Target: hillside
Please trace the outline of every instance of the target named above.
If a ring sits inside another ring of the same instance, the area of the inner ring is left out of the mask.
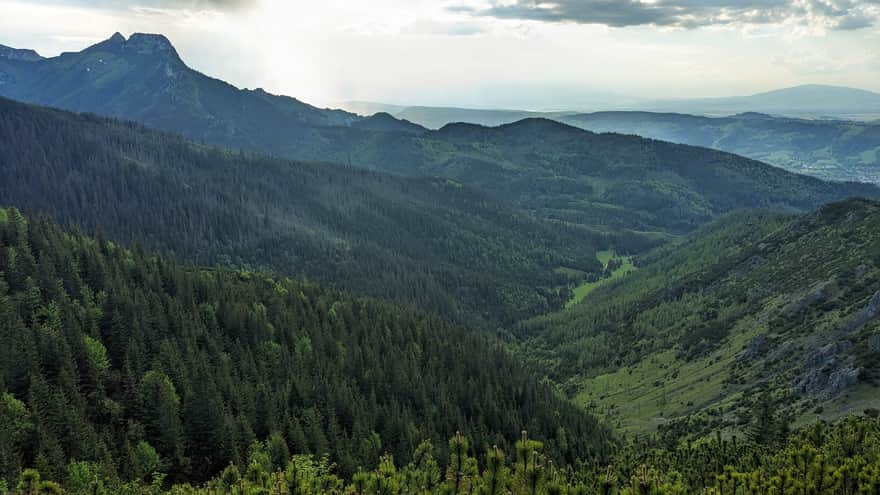
[[[136,242],[197,264],[266,269],[285,274],[306,277],[363,294],[415,304],[461,322],[490,328],[563,305],[564,299],[555,289],[602,270],[594,256],[595,249],[612,241],[582,229],[535,220],[457,182],[444,179],[403,178],[335,165],[294,162],[195,145],[176,136],[146,129],[134,124],[76,115],[0,99],[0,153],[0,200],[31,211],[45,212],[65,225],[78,225],[87,233],[104,235],[125,243]]]
[[[75,111],[85,111],[107,116],[139,121],[151,127],[173,131],[198,141],[220,144],[236,149],[273,151],[282,147],[314,141],[320,134],[320,128],[331,126],[347,126],[359,119],[356,115],[341,111],[319,109],[289,97],[272,95],[262,90],[241,90],[225,82],[204,75],[188,67],[167,38],[161,35],[136,33],[128,39],[117,33],[110,38],[78,52],[70,52],[51,58],[8,57],[0,49],[0,95],[22,101]]]
[[[510,446],[524,428],[542,437],[555,460],[566,463],[607,455],[609,432],[527,373],[497,343],[403,306],[358,298],[305,283],[242,271],[189,268],[164,258],[61,230],[48,220],[24,218],[16,209],[0,209],[0,419],[0,480],[16,476],[20,467],[34,466],[55,479],[65,476],[68,461],[95,461],[126,477],[143,478],[156,470],[169,473],[171,480],[200,481],[248,458],[253,442],[267,440],[274,457],[291,453],[325,455],[347,475],[386,452],[404,461],[422,440],[444,441],[460,429],[479,445]]]
[[[526,340],[522,354],[564,386],[577,401],[607,415],[625,430],[644,431],[659,427],[680,434],[700,434],[716,429],[739,429],[749,421],[748,412],[762,393],[770,394],[774,405],[796,420],[819,416],[834,417],[880,404],[877,381],[880,370],[880,313],[880,245],[876,233],[880,225],[880,203],[854,200],[825,206],[816,213],[792,217],[766,213],[736,214],[699,231],[680,244],[665,247],[639,260],[639,270],[595,290],[573,309],[527,322],[520,330]]]
[[[790,173],[762,163],[723,152],[616,134],[596,134],[546,119],[528,119],[513,124],[492,128],[466,124],[451,124],[439,130],[420,135],[387,134],[368,141],[346,141],[339,144],[351,146],[345,152],[351,162],[401,174],[442,176],[471,185],[542,217],[609,231],[659,232],[676,234],[689,231],[731,210],[747,207],[764,207],[795,211],[811,209],[823,203],[853,196],[879,197],[877,186],[862,184],[836,184]],[[619,246],[624,251],[635,249],[630,246]]]
[[[509,124],[528,118],[546,118],[594,132],[628,134],[665,141],[726,151],[757,160],[797,173],[835,181],[880,182],[880,126],[873,122],[781,117],[752,112],[722,117],[708,117],[675,113],[658,113],[638,111],[610,111],[590,113],[566,112],[545,113],[508,110],[488,110],[435,107],[388,107],[387,111],[398,118],[408,120],[431,129],[438,129],[453,123],[466,123],[493,126]],[[386,108],[378,104],[372,106],[352,103],[345,108],[363,111]]]
[[[875,123],[784,118],[752,113],[719,118],[701,117],[689,115],[640,112],[602,112],[558,117],[560,121],[594,132],[612,132],[635,135],[672,142],[717,149],[734,153],[777,166],[790,171],[836,181],[880,182],[880,127]]]
[[[127,40],[119,35],[79,52],[38,61],[0,60],[0,71],[7,82],[0,86],[0,95],[38,103],[134,120],[150,126],[181,133],[190,138],[236,149],[255,150],[295,159],[325,161],[406,175],[446,177],[478,189],[546,219],[557,220],[605,232],[626,234],[617,249],[638,252],[668,234],[687,232],[725,212],[742,207],[768,207],[795,210],[811,209],[823,203],[853,196],[880,197],[880,188],[862,185],[828,184],[783,172],[764,164],[724,153],[626,136],[590,133],[543,119],[528,119],[494,128],[454,123],[434,132],[384,114],[365,119],[345,112],[320,110],[290,98],[272,96],[260,91],[244,91],[187,69],[166,37],[137,34]]]

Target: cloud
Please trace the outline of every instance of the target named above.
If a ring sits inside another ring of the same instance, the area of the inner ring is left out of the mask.
[[[401,34],[414,35],[456,36],[471,36],[486,33],[486,27],[480,23],[472,22],[460,22],[442,21],[431,19],[420,19],[404,27],[400,30]]]
[[[853,30],[872,26],[880,20],[880,0],[545,0],[491,0],[487,7],[477,7],[462,5],[450,7],[453,12],[475,16],[557,23],[600,24],[615,27],[647,25],[675,27],[688,29],[708,26],[727,25],[784,24],[800,24],[834,30]]]
[[[217,11],[237,11],[244,10],[254,7],[259,0],[44,0],[40,3],[50,4],[97,8],[112,10],[147,9],[179,10],[194,11],[206,10]]]

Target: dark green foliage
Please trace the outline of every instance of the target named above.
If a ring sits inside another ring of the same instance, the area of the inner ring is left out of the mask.
[[[532,219],[458,183],[441,179],[409,179],[324,164],[301,163],[235,153],[194,145],[182,139],[129,124],[34,107],[0,99],[0,157],[0,199],[29,210],[47,213],[65,225],[78,225],[90,234],[101,234],[123,242],[136,242],[198,264],[254,268],[305,277],[369,295],[416,304],[454,320],[489,328],[560,307],[566,299],[555,290],[571,280],[554,270],[563,266],[587,274],[602,270],[595,258],[595,247],[611,241],[584,229]]]
[[[530,119],[496,128],[462,124],[451,124],[438,131],[418,136],[386,135],[368,142],[358,142],[350,138],[341,142],[355,147],[349,152],[353,163],[413,175],[440,175],[473,185],[545,217],[617,231],[628,229],[639,231],[687,232],[724,213],[736,209],[762,207],[786,210],[807,210],[827,202],[854,196],[879,197],[880,189],[870,184],[830,183],[792,173],[758,162],[723,152],[623,135],[596,134],[548,120]],[[618,251],[629,251],[626,245]]]
[[[790,218],[775,214],[758,212],[732,215],[700,230],[682,242],[660,248],[639,260],[639,270],[593,292],[582,302],[569,310],[535,318],[520,325],[521,335],[527,339],[527,357],[536,361],[556,379],[561,381],[575,373],[591,374],[633,363],[654,351],[678,345],[684,355],[697,354],[715,346],[726,336],[730,318],[719,319],[720,300],[717,295],[702,297],[703,287],[741,261],[749,258],[760,240],[781,227]]]
[[[168,260],[63,231],[46,219],[27,220],[15,209],[0,210],[0,476],[12,481],[24,466],[33,466],[50,479],[63,480],[68,462],[92,462],[127,479],[151,480],[154,472],[167,473],[170,480],[204,480],[221,472],[232,461],[240,465],[259,454],[265,472],[241,472],[254,484],[298,454],[326,455],[345,476],[387,451],[397,460],[428,467],[433,463],[423,455],[410,459],[410,454],[424,439],[441,440],[459,429],[470,434],[475,446],[512,444],[519,430],[527,428],[547,439],[547,451],[564,464],[605,457],[611,443],[609,432],[518,366],[497,343],[410,308],[321,289],[315,285],[239,271],[186,268]],[[435,484],[435,474],[420,479]]]
[[[795,419],[831,415],[856,403],[863,408],[878,405],[877,378],[880,374],[880,271],[876,256],[880,239],[880,204],[874,201],[854,200],[826,205],[815,213],[792,217],[760,212],[735,214],[697,232],[683,242],[666,246],[637,260],[640,270],[599,288],[572,309],[525,322],[519,329],[525,339],[520,354],[587,403],[595,401],[602,407],[614,407],[613,415],[647,426],[662,416],[665,433],[694,437],[717,428],[751,432],[754,439],[773,443],[782,424],[772,425],[784,415]]]
[[[360,470],[350,477],[341,477],[325,458],[297,454],[289,463],[278,465],[266,461],[266,444],[256,442],[250,450],[245,474],[237,465],[229,465],[221,475],[201,485],[180,484],[163,491],[159,483],[128,482],[97,473],[90,483],[82,484],[83,463],[71,464],[69,478],[63,478],[71,495],[108,495],[115,492],[136,495],[213,495],[219,493],[238,495],[368,495],[438,494],[523,495],[693,495],[877,495],[880,491],[880,424],[876,419],[851,417],[834,425],[818,423],[801,431],[789,441],[772,448],[751,442],[718,437],[700,443],[661,448],[649,441],[633,442],[617,452],[610,465],[599,464],[559,467],[541,452],[537,441],[525,461],[505,457],[503,450],[497,447],[479,449],[469,448],[467,439],[458,434],[449,442],[452,451],[460,447],[468,452],[452,455],[446,466],[448,477],[438,481],[438,467],[431,444],[421,444],[412,457],[423,461],[406,464],[396,463],[391,455],[378,456],[370,465],[375,468]],[[18,494],[49,493],[38,472],[30,470],[22,474]]]

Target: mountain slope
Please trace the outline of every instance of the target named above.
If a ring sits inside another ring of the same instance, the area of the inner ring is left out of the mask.
[[[853,196],[880,197],[880,189],[873,186],[825,183],[787,173],[766,165],[724,153],[625,136],[593,134],[545,119],[529,119],[495,128],[454,123],[434,132],[384,114],[364,119],[344,112],[319,110],[292,99],[240,90],[187,69],[164,36],[134,34],[129,40],[116,36],[81,52],[35,62],[11,61],[0,63],[17,83],[0,85],[0,93],[62,107],[124,117],[215,144],[257,150],[296,159],[327,161],[407,175],[444,177],[472,186],[545,218],[624,236],[618,251],[639,251],[666,235],[687,232],[725,212],[738,208],[759,206],[798,210]]]
[[[676,143],[718,149],[761,161],[794,172],[834,181],[880,182],[880,127],[877,122],[865,122],[819,119],[801,119],[754,113],[746,113],[722,117],[708,117],[675,113],[660,113],[637,111],[612,111],[589,113],[565,112],[547,113],[519,111],[464,109],[437,107],[393,107],[388,110],[397,118],[403,118],[431,129],[438,129],[450,123],[465,123],[493,126],[509,124],[528,118],[546,118],[594,132],[629,134]],[[352,105],[351,109],[371,110],[375,107]]]
[[[28,62],[38,61],[44,59],[36,51],[29,49],[16,49],[4,45],[0,45],[0,59],[3,59],[11,61],[30,61]]]
[[[432,132],[384,114],[365,119],[344,112],[319,110],[289,98],[240,90],[187,69],[166,38],[155,35],[133,35],[128,41],[119,35],[80,52],[34,62],[0,61],[0,71],[15,82],[0,85],[0,94],[30,101],[127,118],[215,144],[261,151],[296,159],[327,161],[407,175],[445,177],[480,189],[539,216],[625,236],[617,247],[621,252],[640,250],[666,235],[686,232],[732,209],[756,206],[801,210],[851,196],[878,197],[877,187],[846,184],[828,184],[786,173],[760,163],[709,150],[679,146],[627,136],[592,134],[544,119],[529,119],[496,128],[454,124]],[[647,236],[633,232],[652,232]]]
[[[167,472],[172,480],[198,482],[219,473],[227,465],[247,460],[255,440],[267,440],[274,463],[293,452],[326,455],[347,475],[386,452],[404,461],[423,439],[440,444],[459,430],[481,445],[511,446],[524,428],[545,440],[551,456],[564,463],[606,456],[611,438],[608,431],[532,376],[495,342],[403,306],[358,298],[305,283],[245,272],[180,266],[167,259],[61,230],[47,219],[28,219],[14,209],[0,209],[0,414],[4,436],[0,448],[0,482],[14,479],[20,467],[35,466],[53,479],[67,478],[69,461],[97,461],[106,469],[137,480],[152,476],[153,471]]]
[[[780,409],[796,418],[809,418],[816,413],[834,417],[852,410],[879,406],[878,380],[880,368],[880,242],[875,234],[880,226],[880,203],[858,200],[824,206],[816,214],[794,217],[763,213],[733,215],[701,231],[682,244],[666,247],[642,259],[636,272],[598,288],[571,310],[533,320],[520,329],[527,340],[522,353],[566,386],[570,393],[616,420],[625,428],[645,431],[664,425],[664,429],[694,434],[720,428],[736,429],[748,422],[747,412],[761,393],[768,392]]]
[[[288,97],[271,95],[261,90],[240,90],[222,81],[208,77],[186,66],[165,36],[137,33],[126,39],[118,33],[108,39],[77,53],[67,53],[48,59],[23,60],[0,57],[0,95],[32,103],[138,121],[149,126],[178,132],[192,139],[252,150],[273,150],[280,147],[314,139],[315,129],[327,126],[346,126],[360,119],[355,115],[336,110],[322,110]]]
[[[593,133],[546,119],[528,119],[513,124],[492,128],[466,124],[451,124],[438,131],[417,135],[388,134],[369,140],[348,140],[339,142],[350,162],[402,174],[442,176],[470,184],[543,217],[612,231],[627,230],[678,233],[689,231],[727,211],[739,208],[760,206],[792,210],[810,209],[823,203],[852,196],[878,197],[879,189],[874,185],[828,183],[812,178],[793,174],[765,164],[723,152],[621,135]]]
[[[639,112],[601,112],[558,117],[560,121],[594,132],[612,132],[635,135],[672,142],[719,149],[762,161],[791,171],[830,180],[845,181],[880,182],[880,126],[874,123],[783,118],[760,114],[742,114],[730,117],[715,118],[686,115]]]
[[[563,305],[556,288],[600,270],[594,256],[595,248],[610,241],[583,229],[535,220],[457,182],[444,179],[404,178],[333,165],[295,162],[231,152],[192,144],[178,137],[131,124],[0,100],[0,157],[0,199],[28,210],[44,212],[66,225],[79,225],[89,233],[107,235],[124,242],[138,242],[199,264],[264,268],[287,274],[309,277],[357,292],[416,304],[456,320],[488,328]]]

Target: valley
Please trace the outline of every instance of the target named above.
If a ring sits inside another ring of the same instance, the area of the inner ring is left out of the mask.
[[[117,34],[83,49],[45,58],[33,50],[0,46],[0,495],[271,495],[340,494],[879,495],[880,486],[880,129],[876,122],[816,118],[815,112],[873,112],[880,94],[849,88],[810,84],[743,97],[652,100],[658,111],[538,112],[351,103],[351,111],[321,108],[292,97],[238,87],[193,69],[165,34]],[[703,115],[665,112],[673,102]],[[513,16],[515,2],[488,8]],[[528,7],[557,13],[562,3]],[[481,15],[464,7],[448,15]]]
[[[877,284],[874,271],[879,246],[874,235],[878,214],[878,204],[856,200],[824,206],[818,213],[795,217],[755,214],[735,215],[694,234],[673,249],[667,246],[645,257],[638,272],[597,288],[581,303],[557,314],[538,318],[525,324],[527,356],[537,356],[536,367],[548,370],[578,402],[607,417],[620,428],[641,432],[667,428],[680,434],[701,435],[701,428],[738,430],[746,420],[749,406],[761,393],[768,393],[796,422],[817,416],[834,417],[850,407],[877,408],[880,404],[873,391],[878,357]]]

